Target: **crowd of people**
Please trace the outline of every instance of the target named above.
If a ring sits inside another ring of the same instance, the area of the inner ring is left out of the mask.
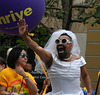
[[[91,82],[90,78],[85,66],[87,64],[86,63],[85,59],[81,56],[80,55],[80,49],[77,40],[76,36],[73,32],[62,29],[54,32],[51,36],[44,48],[43,48],[40,46],[28,36],[28,26],[26,23],[25,19],[20,19],[18,25],[19,34],[31,50],[37,54],[38,54],[41,60],[45,65],[48,75],[49,79],[48,77],[44,82],[43,87],[44,89],[46,85],[50,85],[51,84],[52,91],[51,91],[45,94],[48,95],[84,95],[80,85],[80,78],[82,78],[82,80],[88,92],[87,95],[92,95]],[[39,88],[38,90],[37,84],[35,80],[34,76],[31,75],[29,71],[30,70],[32,69],[32,65],[28,64],[27,65],[28,60],[28,56],[26,50],[23,48],[19,47],[15,47],[11,49],[7,57],[7,61],[2,60],[2,58],[0,58],[0,67],[2,71],[0,73],[0,95],[42,95],[43,93],[43,89],[39,94],[38,92]],[[26,73],[27,68],[28,70]],[[6,65],[7,63],[7,67]]]

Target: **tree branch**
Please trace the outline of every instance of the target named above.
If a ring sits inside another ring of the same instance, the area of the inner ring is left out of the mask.
[[[89,2],[87,3],[74,5],[73,4],[72,8],[77,8],[75,7],[82,8],[89,8],[90,6],[90,5],[94,4],[96,0],[89,0]]]
[[[74,22],[82,23],[82,21],[75,19],[74,19],[70,21],[73,23]]]
[[[61,10],[63,9],[59,8],[55,7],[57,8],[54,7],[47,7],[47,6],[44,8],[49,9],[55,10],[53,9],[58,10],[62,11]]]
[[[49,27],[45,25],[41,22],[40,23],[43,27],[47,29],[48,32],[52,34],[53,32]]]
[[[70,21],[75,22],[84,22],[80,20],[79,20],[76,18],[72,18],[72,20]],[[84,18],[84,21],[86,21],[88,17],[89,18],[93,17],[93,13],[91,16],[88,16]]]
[[[78,16],[74,19],[78,19],[85,10],[85,8],[81,8],[77,15]]]
[[[79,18],[79,17],[85,10],[85,8],[81,8],[78,14],[77,18]]]

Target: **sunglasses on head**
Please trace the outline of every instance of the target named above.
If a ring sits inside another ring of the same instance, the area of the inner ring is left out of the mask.
[[[61,39],[56,39],[55,43],[58,44],[61,42],[61,43],[65,44],[69,43],[67,44],[72,43],[72,42],[67,39],[63,38],[65,39],[59,40]]]
[[[29,56],[25,54],[21,54],[21,56],[23,59],[26,55],[27,58]]]

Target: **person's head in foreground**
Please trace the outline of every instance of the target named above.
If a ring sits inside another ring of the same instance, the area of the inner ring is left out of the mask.
[[[57,55],[60,60],[68,60],[65,58],[70,58],[73,54],[75,58],[79,57],[80,53],[80,49],[78,44],[76,36],[73,32],[64,30],[64,29],[61,30],[57,30],[59,31],[54,32],[47,43],[44,48],[48,51],[55,54],[56,55]]]
[[[7,58],[7,63],[10,68],[15,69],[16,66],[19,65],[22,67],[24,67],[26,65],[28,58],[27,59],[28,56],[26,52],[23,48],[19,47],[16,47],[12,49],[9,54]]]
[[[2,70],[2,72],[0,74],[0,95],[17,95],[24,94],[22,95],[26,94],[28,95],[38,93],[38,90],[36,84],[37,84],[33,76],[29,73],[24,71],[23,67],[26,66],[27,60],[28,60],[27,56],[27,52],[25,51],[26,50],[20,47],[13,47],[15,48],[11,49],[7,57],[7,61],[8,67],[6,69]]]

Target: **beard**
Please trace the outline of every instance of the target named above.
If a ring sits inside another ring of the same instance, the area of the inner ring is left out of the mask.
[[[66,47],[63,45],[59,45],[58,47],[57,45],[58,56],[60,60],[64,60],[66,58],[67,54],[65,51]]]
[[[60,60],[64,60],[65,59],[67,54],[65,53],[60,54],[62,53],[58,53],[58,56]]]

